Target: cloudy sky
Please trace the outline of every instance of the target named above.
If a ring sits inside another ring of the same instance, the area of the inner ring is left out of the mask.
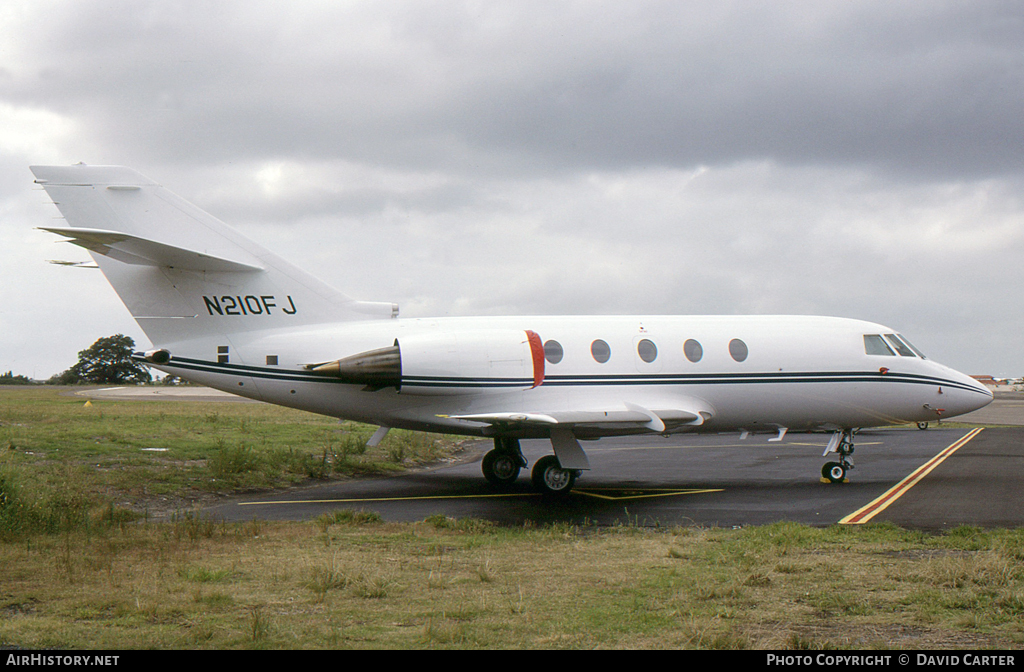
[[[584,313],[691,314],[791,313],[837,315],[881,322],[900,330],[933,358],[971,374],[1024,375],[1024,269],[1024,4],[1009,1],[595,2],[510,1],[228,2],[4,0],[0,16],[0,369],[43,379],[68,367],[94,339],[120,332],[149,343],[98,271],[52,266],[47,259],[86,260],[86,253],[34,228],[51,225],[58,212],[33,182],[29,164],[128,164],[357,299],[399,302],[403,316]]]

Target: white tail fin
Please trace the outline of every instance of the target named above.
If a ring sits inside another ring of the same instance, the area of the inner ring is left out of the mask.
[[[222,222],[128,167],[78,165],[67,167],[35,166],[30,168],[70,226],[44,229],[70,238],[68,242],[87,248],[130,312],[154,344],[162,346],[206,336],[339,321],[390,318],[398,314],[395,304],[354,301],[244,237]]]

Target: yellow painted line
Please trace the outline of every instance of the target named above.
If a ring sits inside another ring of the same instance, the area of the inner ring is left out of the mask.
[[[367,498],[332,499],[292,500],[247,502],[239,502],[238,506],[270,505],[281,504],[308,504],[341,503],[378,502],[428,500],[455,499],[507,498],[516,497],[539,497],[541,493],[497,493],[499,494],[454,495],[418,496]]]
[[[365,498],[294,500],[239,502],[238,506],[316,504],[355,503],[440,500],[451,499],[485,499],[539,497],[541,493],[498,493],[494,494],[458,495],[434,495],[395,497]],[[617,501],[721,492],[721,489],[666,489],[661,492],[653,492],[649,490],[639,490],[640,494],[618,496],[606,495],[594,490],[573,489],[573,493],[604,500]],[[631,488],[612,488],[611,491],[631,491]]]
[[[794,442],[786,442],[778,445],[812,446],[815,447],[826,447],[828,443],[816,443]],[[881,445],[884,443],[880,441],[872,442],[866,442],[856,441],[856,447],[876,445]]]
[[[579,494],[599,499],[611,501],[618,501],[665,497],[722,492],[722,489],[698,489],[668,490],[645,494],[635,494],[616,496],[606,495],[590,490],[574,489],[573,492]]]
[[[919,482],[940,464],[984,429],[979,427],[972,430],[963,437],[949,446],[909,475],[888,491],[867,505],[840,520],[839,524],[864,524],[885,509]]]
[[[649,445],[635,446],[623,446],[605,447],[598,449],[602,452],[620,452],[654,450],[697,450],[707,448],[739,448],[764,447],[769,448],[779,446],[806,446],[822,448],[827,447],[827,442],[823,443],[798,442],[794,441],[785,441],[778,443],[760,443],[747,441],[746,443],[701,445],[690,444],[686,445],[675,444],[662,446]],[[855,445],[859,446],[883,445],[882,441],[870,442],[862,442],[858,441]]]

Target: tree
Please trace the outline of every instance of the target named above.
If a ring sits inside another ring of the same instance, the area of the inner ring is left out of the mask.
[[[142,383],[150,382],[151,376],[146,367],[132,360],[135,344],[132,338],[119,334],[97,340],[91,347],[78,353],[79,361],[69,369],[50,380],[62,384],[86,383],[109,384]]]
[[[12,370],[0,376],[0,385],[29,385],[36,384],[30,379],[23,375],[14,375]]]

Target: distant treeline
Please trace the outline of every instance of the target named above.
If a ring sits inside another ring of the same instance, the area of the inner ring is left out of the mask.
[[[150,383],[152,379],[147,367],[133,359],[135,345],[134,340],[121,334],[98,339],[92,346],[78,353],[79,358],[77,363],[65,371],[54,375],[45,382],[52,385],[98,384],[141,384]],[[39,383],[21,375],[16,376],[10,371],[0,377],[0,385],[33,385]],[[173,378],[165,384],[173,384],[177,380]]]
[[[11,370],[6,373],[0,375],[0,385],[33,385],[40,384],[22,375],[15,376]]]

